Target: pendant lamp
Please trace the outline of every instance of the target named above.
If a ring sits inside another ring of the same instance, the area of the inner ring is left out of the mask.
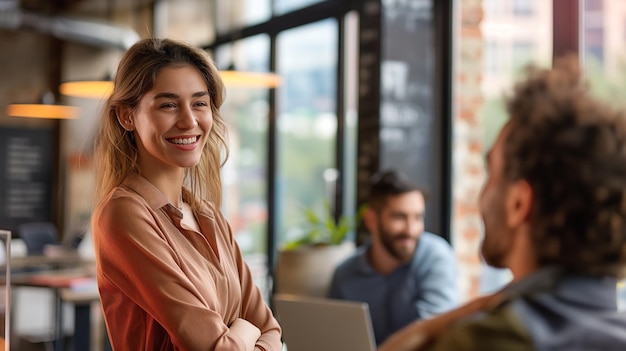
[[[109,80],[104,80],[98,81],[93,80],[89,81],[78,81],[64,82],[59,86],[59,90],[62,95],[85,98],[102,99],[107,98],[112,93],[114,84]]]
[[[240,71],[233,69],[229,69],[220,71],[221,77],[226,87],[257,88],[275,88],[281,85],[281,80],[280,76],[274,73],[254,72]],[[107,98],[113,92],[113,81],[75,81],[62,83],[59,88],[61,94],[67,96],[84,98],[101,99]]]
[[[220,71],[220,74],[224,83],[228,87],[260,88],[275,88],[281,85],[281,77],[275,73],[263,72],[258,72],[240,71],[233,69]]]
[[[11,104],[7,105],[6,112],[8,116],[15,117],[37,118],[60,119],[76,119],[79,115],[79,108],[72,106],[60,105],[54,104],[54,95],[50,92],[46,92],[42,99],[43,103],[37,104]]]

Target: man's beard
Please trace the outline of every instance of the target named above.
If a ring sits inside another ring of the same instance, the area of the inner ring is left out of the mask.
[[[386,251],[392,256],[401,262],[406,263],[410,262],[412,260],[414,253],[417,248],[417,239],[412,237],[405,233],[394,235],[386,231],[379,224],[379,228],[378,228],[382,244]],[[401,249],[394,245],[395,241],[401,239],[410,239],[416,242],[412,250],[408,251],[404,245]]]

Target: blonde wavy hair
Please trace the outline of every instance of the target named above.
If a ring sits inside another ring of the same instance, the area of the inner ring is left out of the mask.
[[[132,172],[140,173],[137,167],[138,154],[133,134],[125,130],[118,121],[117,114],[121,107],[136,110],[142,97],[153,87],[155,80],[161,69],[172,66],[191,65],[200,71],[207,85],[210,97],[213,117],[213,125],[199,163],[194,167],[186,170],[185,183],[194,196],[211,201],[219,208],[222,191],[220,169],[228,158],[228,147],[226,139],[227,129],[219,110],[225,96],[224,86],[218,70],[206,52],[191,45],[176,40],[151,38],[139,41],[128,50],[120,61],[114,80],[114,89],[107,101],[102,114],[98,133],[95,142],[95,161],[97,180],[95,199],[97,204],[114,188],[120,185],[124,178]],[[194,209],[197,205],[194,199],[185,199]]]

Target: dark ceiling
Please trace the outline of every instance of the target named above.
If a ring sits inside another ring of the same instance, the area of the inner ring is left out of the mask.
[[[33,30],[43,33],[50,34],[62,40],[73,41],[95,46],[126,49],[139,39],[139,35],[131,28],[117,24],[115,18],[127,18],[132,16],[152,9],[156,0],[0,0],[0,30]]]

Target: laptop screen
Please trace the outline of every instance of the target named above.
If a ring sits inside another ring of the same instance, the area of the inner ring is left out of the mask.
[[[374,351],[376,347],[371,320],[367,303],[285,294],[275,294],[273,299],[276,316],[283,330],[283,340],[286,345],[287,351]]]

